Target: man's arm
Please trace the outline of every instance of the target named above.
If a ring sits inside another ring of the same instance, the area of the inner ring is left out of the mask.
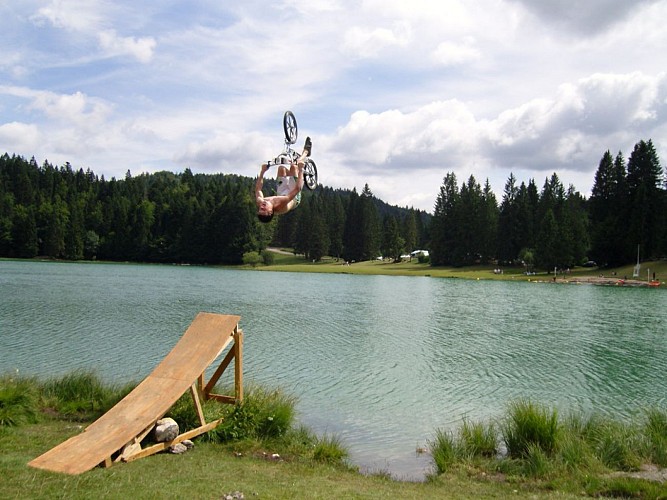
[[[256,203],[259,203],[264,198],[262,190],[263,182],[263,178],[265,173],[268,169],[268,165],[264,163],[261,167],[260,173],[257,179],[255,187],[255,191]]]

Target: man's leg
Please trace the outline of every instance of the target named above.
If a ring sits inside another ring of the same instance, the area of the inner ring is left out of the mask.
[[[310,156],[312,147],[312,142],[309,136],[308,138],[307,136],[304,146],[303,150],[301,154],[297,159],[296,164],[292,164],[290,171],[290,175],[294,176],[294,177],[298,176],[298,170],[297,168],[300,163],[304,166],[306,158]]]

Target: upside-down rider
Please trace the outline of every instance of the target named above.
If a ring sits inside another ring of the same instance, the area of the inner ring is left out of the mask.
[[[301,193],[304,183],[304,169],[305,159],[311,155],[312,143],[311,138],[307,136],[303,151],[295,163],[290,161],[289,170],[285,165],[279,164],[276,177],[277,185],[277,195],[265,197],[262,191],[264,173],[269,169],[268,162],[262,165],[259,176],[256,182],[255,191],[258,218],[261,222],[266,223],[270,222],[275,214],[284,214],[297,207],[300,203]]]

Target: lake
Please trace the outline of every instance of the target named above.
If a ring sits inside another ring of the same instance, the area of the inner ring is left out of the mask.
[[[244,336],[244,381],[282,389],[298,397],[298,419],[319,434],[336,434],[351,451],[351,460],[365,471],[385,471],[404,479],[422,479],[432,466],[428,455],[417,455],[416,447],[425,447],[437,429],[454,430],[466,419],[487,421],[503,415],[510,401],[523,397],[564,411],[597,412],[617,418],[631,418],[650,406],[666,407],[667,294],[657,289],[501,281],[479,281],[436,278],[264,272],[188,266],[12,261],[0,261],[0,373],[12,372],[43,377],[68,373],[75,369],[94,369],[107,382],[139,381],[154,368],[179,339],[198,311],[240,315]]]

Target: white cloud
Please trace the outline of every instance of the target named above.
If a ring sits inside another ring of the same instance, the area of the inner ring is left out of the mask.
[[[386,48],[395,46],[404,47],[411,41],[412,35],[410,25],[404,22],[397,22],[389,28],[385,27],[365,28],[355,26],[348,29],[345,35],[343,47],[347,51],[358,57],[365,58],[375,57]]]
[[[36,91],[29,91],[23,90],[20,94],[30,98],[30,102],[27,108],[41,112],[47,117],[61,123],[82,126],[87,128],[103,124],[111,113],[111,106],[99,99],[89,97],[79,92],[72,94],[56,94],[52,92]]]
[[[445,66],[460,64],[477,60],[481,58],[481,54],[480,50],[474,47],[474,40],[470,39],[466,39],[463,43],[443,42],[438,45],[434,52],[433,57],[434,61]]]
[[[92,0],[53,0],[46,5],[39,8],[31,18],[37,25],[43,25],[44,21],[57,28],[74,31],[80,31],[89,32],[98,29],[102,21],[102,17],[99,11],[99,2]]]
[[[7,153],[20,152],[36,151],[40,142],[40,133],[37,125],[16,122],[5,123],[0,125],[0,150],[4,144]],[[10,144],[14,149],[7,148]]]
[[[143,63],[147,63],[152,59],[154,50],[156,46],[156,41],[151,37],[143,37],[138,39],[133,37],[119,37],[114,30],[104,30],[99,35],[99,40],[101,47],[111,55],[123,55],[127,54],[132,56]]]

